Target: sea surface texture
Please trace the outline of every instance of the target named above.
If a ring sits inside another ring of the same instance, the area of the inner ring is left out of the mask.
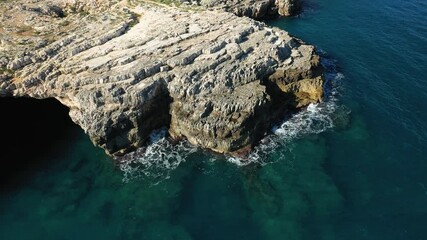
[[[147,148],[118,163],[107,157],[103,151],[93,146],[87,136],[67,118],[66,111],[53,101],[0,99],[2,138],[0,206],[0,239],[160,239],[249,239],[331,239],[362,240],[427,239],[427,0],[305,0],[303,13],[297,17],[266,22],[285,30],[311,44],[316,45],[323,56],[323,63],[327,71],[326,97],[323,103],[314,105],[278,124],[246,160],[217,155],[191,146],[184,142],[174,145],[165,138],[165,128],[152,133],[151,143]]]

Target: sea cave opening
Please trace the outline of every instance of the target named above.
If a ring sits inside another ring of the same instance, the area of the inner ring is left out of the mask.
[[[47,99],[41,100],[29,98],[11,98],[0,98],[0,108],[2,113],[0,119],[1,142],[0,147],[0,159],[1,163],[0,174],[0,186],[7,187],[25,179],[27,175],[49,165],[49,163],[55,159],[53,156],[59,152],[76,138],[79,132],[79,127],[72,122],[68,114],[69,109],[55,99]]]

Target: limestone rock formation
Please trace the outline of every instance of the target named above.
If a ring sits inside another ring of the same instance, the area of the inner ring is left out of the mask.
[[[279,15],[284,16],[290,16],[297,15],[301,10],[301,4],[302,6],[301,0],[276,0],[275,3],[275,5],[277,9]]]
[[[129,152],[144,144],[150,132],[163,126],[168,126],[172,137],[178,139],[184,138],[193,144],[219,152],[234,152],[254,145],[268,130],[271,124],[288,108],[298,108],[322,99],[322,68],[313,46],[308,45],[285,32],[248,18],[241,18],[231,13],[216,11],[182,11],[176,8],[160,7],[144,3],[131,5],[127,2],[107,3],[100,12],[90,5],[82,5],[80,12],[70,8],[69,3],[63,1],[49,2],[41,0],[16,5],[8,1],[0,4],[1,15],[0,42],[0,96],[44,98],[55,98],[70,108],[70,117],[85,130],[95,144],[105,149],[108,154],[119,155]],[[52,6],[48,10],[34,11],[34,7],[45,10],[44,6]]]
[[[200,0],[200,4],[210,9],[219,9],[230,12],[234,13],[239,16],[245,16],[256,19],[262,19],[272,17],[278,14],[282,16],[291,16],[296,15],[300,12],[301,8],[301,0]]]

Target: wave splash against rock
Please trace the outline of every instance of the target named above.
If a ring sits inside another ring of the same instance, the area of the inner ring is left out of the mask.
[[[70,117],[85,130],[95,144],[105,149],[108,154],[119,156],[132,151],[145,144],[151,132],[163,126],[169,126],[169,134],[176,139],[186,139],[192,144],[218,152],[239,154],[248,150],[268,132],[273,123],[287,111],[321,101],[323,92],[323,68],[313,46],[309,45],[277,28],[271,28],[260,22],[221,11],[186,11],[171,7],[161,7],[145,3],[125,2],[111,2],[100,11],[95,8],[72,9],[62,1],[45,1],[23,2],[18,7],[7,1],[1,4],[2,13],[1,48],[0,96],[55,98],[70,108]],[[25,21],[13,20],[19,13]],[[35,6],[52,6],[43,9]]]

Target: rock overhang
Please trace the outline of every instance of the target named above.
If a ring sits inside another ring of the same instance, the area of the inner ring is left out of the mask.
[[[286,109],[302,107],[312,102],[320,102],[322,94],[322,70],[319,59],[313,47],[281,30],[247,18],[242,18],[230,13],[215,11],[188,12],[173,8],[161,8],[149,5],[140,5],[129,8],[112,7],[109,11],[101,13],[92,12],[92,19],[69,15],[67,21],[76,21],[84,24],[47,45],[27,51],[16,50],[16,54],[7,56],[9,60],[7,68],[15,71],[12,77],[1,82],[1,91],[16,96],[28,96],[38,98],[54,97],[69,107],[71,119],[82,127],[96,145],[101,146],[109,155],[122,155],[144,144],[152,130],[168,125],[171,136],[177,139],[186,138],[193,144],[222,153],[235,152],[252,146],[267,132],[270,126]]]

